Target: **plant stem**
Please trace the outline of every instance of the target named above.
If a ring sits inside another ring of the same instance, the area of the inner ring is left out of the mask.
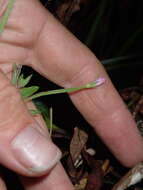
[[[43,96],[51,95],[56,94],[66,93],[70,93],[84,89],[94,88],[95,87],[100,85],[105,82],[105,79],[103,78],[98,78],[97,80],[82,86],[76,88],[60,89],[54,90],[43,92],[38,93],[31,96],[26,99],[26,101],[29,101],[40,97]]]
[[[15,0],[9,0],[6,10],[4,14],[0,23],[0,34],[3,32],[4,28],[7,23],[9,16],[12,10],[13,6]]]
[[[53,110],[54,109],[50,108],[50,128],[49,132],[50,138],[52,136],[53,124]]]

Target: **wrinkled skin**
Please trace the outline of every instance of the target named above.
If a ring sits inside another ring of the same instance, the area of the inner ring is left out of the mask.
[[[64,87],[71,87],[81,85],[96,80],[99,76],[107,78],[105,84],[97,88],[80,91],[70,95],[71,99],[77,108],[91,125],[120,162],[127,166],[131,166],[142,160],[143,156],[143,152],[142,150],[143,144],[142,139],[138,132],[134,122],[107,75],[100,63],[94,55],[70,33],[40,4],[38,0],[15,0],[15,3],[7,25],[0,37],[0,90],[0,137],[1,141],[0,148],[0,163],[22,175],[31,176],[28,172],[24,171],[16,162],[13,158],[10,143],[14,136],[18,134],[20,130],[24,128],[27,123],[34,122],[34,120],[29,114],[17,91],[10,83],[8,79],[12,70],[12,64],[16,62],[24,65],[28,65],[52,81]],[[49,172],[45,173],[44,177],[33,179],[26,177],[21,177],[22,182],[27,190],[42,190],[46,189],[51,190],[72,190],[73,187],[60,164],[58,164]],[[43,133],[46,133],[43,122],[38,116],[37,121],[40,125]],[[6,5],[4,0],[0,1],[1,12],[1,16]],[[4,184],[2,189],[4,190]]]

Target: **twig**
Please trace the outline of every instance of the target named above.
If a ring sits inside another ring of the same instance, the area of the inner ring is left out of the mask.
[[[135,167],[134,167],[122,178],[121,179],[112,189],[113,190],[124,190],[129,187],[139,182],[140,182],[143,177],[143,162],[138,163]]]

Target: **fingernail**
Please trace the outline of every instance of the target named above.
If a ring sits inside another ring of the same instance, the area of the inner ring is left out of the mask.
[[[30,126],[25,128],[13,139],[12,144],[12,150],[16,159],[30,172],[28,173],[34,173],[41,174],[45,173],[49,170],[60,160],[61,156],[61,152],[49,139],[42,135],[39,131],[35,129],[35,127]]]

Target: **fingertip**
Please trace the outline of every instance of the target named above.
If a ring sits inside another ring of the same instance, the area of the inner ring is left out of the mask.
[[[3,178],[3,176],[0,172],[0,190],[7,190],[6,185]]]
[[[11,146],[12,144],[12,149],[13,155],[18,162],[24,167],[27,172],[27,175],[34,176],[40,176],[45,174],[49,172],[59,161],[61,157],[61,151],[53,144],[51,140],[41,134],[36,128],[37,127],[29,126],[20,131],[12,141]]]
[[[74,190],[74,187],[68,177],[60,163],[59,164],[58,163],[49,174],[39,178],[35,178],[38,180],[36,180],[32,178],[22,177],[22,182],[27,190],[38,190],[45,189],[68,190]]]

